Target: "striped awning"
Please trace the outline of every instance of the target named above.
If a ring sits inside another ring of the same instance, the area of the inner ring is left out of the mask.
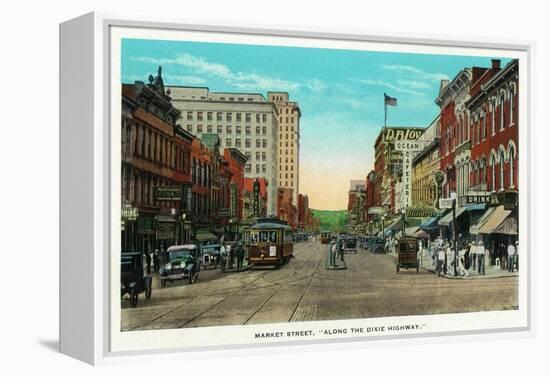
[[[516,218],[512,216],[508,216],[494,231],[494,233],[509,235],[517,235],[518,233],[518,226]]]
[[[475,235],[479,234],[479,230],[482,225],[488,220],[490,216],[494,211],[496,207],[489,207],[476,223],[471,225],[469,231],[469,233]]]
[[[503,222],[510,214],[512,212],[509,210],[505,210],[503,206],[501,205],[495,208],[495,209],[488,218],[483,225],[480,226],[479,233],[482,234],[490,234],[494,232]]]
[[[413,227],[407,227],[405,230],[405,234],[408,236],[414,236],[414,235],[419,229],[418,225]]]

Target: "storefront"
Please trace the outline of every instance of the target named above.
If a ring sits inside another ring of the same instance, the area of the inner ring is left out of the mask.
[[[493,208],[491,212],[483,216],[483,222],[479,222],[479,233],[483,238],[484,245],[489,251],[491,265],[500,264],[502,270],[506,268],[507,252],[507,248],[510,243],[514,244],[518,239],[517,214],[517,210],[513,209],[505,209],[505,205],[500,205]]]
[[[459,242],[467,242],[471,241],[470,232],[470,226],[478,221],[486,208],[486,204],[474,204],[455,208],[454,220],[456,220],[457,232]],[[444,239],[451,240],[453,239],[453,211],[449,210],[439,221],[438,224],[440,228],[440,234]]]

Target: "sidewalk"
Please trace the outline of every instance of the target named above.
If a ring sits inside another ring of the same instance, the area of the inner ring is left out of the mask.
[[[468,269],[469,276],[456,276],[450,275],[455,272],[452,267],[450,272],[449,270],[447,275],[441,274],[441,277],[449,279],[486,279],[519,276],[518,272],[516,271],[512,273],[507,272],[507,270],[501,270],[500,266],[485,266],[485,274],[480,274],[472,268]],[[438,274],[432,260],[429,256],[424,256],[421,261],[420,268],[434,274]],[[385,255],[392,256],[395,260],[398,254],[390,252]]]

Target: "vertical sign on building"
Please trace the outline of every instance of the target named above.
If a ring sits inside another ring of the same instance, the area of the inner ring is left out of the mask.
[[[396,151],[401,151],[403,154],[402,162],[403,166],[402,168],[403,176],[403,187],[402,192],[403,208],[412,206],[412,165],[413,159],[417,152],[422,151],[421,143],[417,141],[397,140],[394,145]]]

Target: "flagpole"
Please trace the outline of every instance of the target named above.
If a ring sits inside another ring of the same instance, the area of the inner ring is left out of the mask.
[[[386,127],[387,123],[387,108],[386,93],[384,93],[384,128]]]

